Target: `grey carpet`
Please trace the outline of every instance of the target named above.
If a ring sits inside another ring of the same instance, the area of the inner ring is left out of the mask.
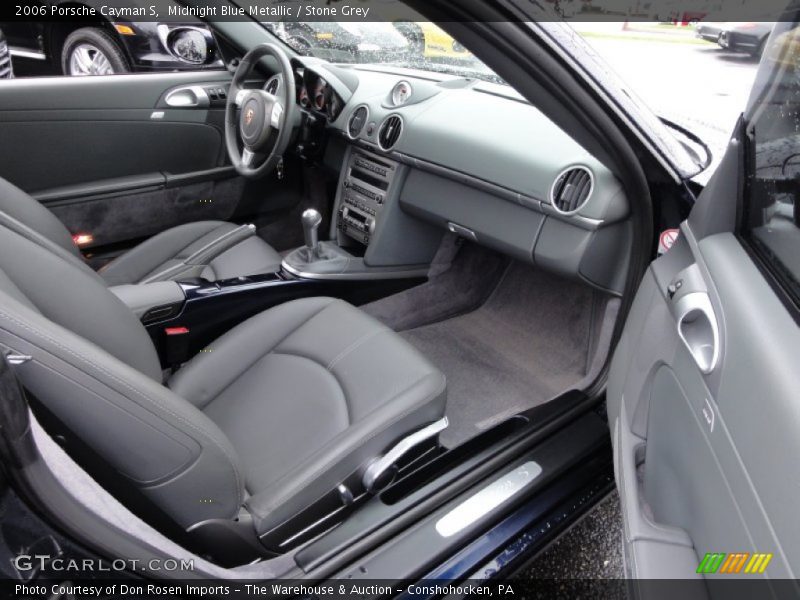
[[[396,331],[403,331],[444,320],[474,310],[486,301],[502,276],[510,260],[498,253],[447,234],[430,268],[429,280],[422,285],[360,307],[366,312]]]
[[[496,423],[517,413],[543,403],[578,383],[586,373],[588,353],[593,333],[592,318],[596,294],[588,287],[517,262],[511,264],[497,287],[485,303],[476,310],[444,321],[406,331],[401,334],[444,372],[448,381],[448,416],[451,424],[441,437],[442,443],[451,448]]]

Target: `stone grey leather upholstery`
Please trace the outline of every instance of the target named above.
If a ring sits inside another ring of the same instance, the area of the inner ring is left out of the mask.
[[[169,382],[170,389],[202,410],[229,437],[240,456],[249,497],[246,504],[260,531],[267,531],[296,512],[299,503],[303,508],[333,489],[356,470],[381,453],[405,433],[411,432],[443,417],[445,405],[445,377],[395,332],[343,301],[326,298],[311,298],[288,303],[260,314],[225,335],[180,370]]]
[[[233,519],[244,506],[254,517],[255,533],[263,533],[337,485],[343,477],[362,468],[399,438],[444,415],[445,379],[429,362],[401,338],[354,307],[336,299],[314,298],[288,303],[257,315],[210,345],[209,350],[191,361],[164,385],[156,352],[148,335],[129,308],[107,289],[105,280],[84,265],[72,263],[25,236],[0,226],[0,351],[28,355],[33,359],[14,368],[24,385],[73,434],[89,446],[179,525],[186,528],[208,519]]]
[[[236,233],[238,226],[220,221],[201,221],[178,226],[161,233],[145,241],[114,260],[100,270],[99,274],[111,285],[168,279],[192,278],[200,276],[212,281],[226,279],[242,275],[253,275],[280,271],[281,256],[259,238],[251,235],[220,254],[200,264],[185,264],[185,260],[204,248],[223,240],[225,236]]]
[[[100,273],[109,285],[135,284],[145,281],[173,280],[201,276],[213,281],[247,275],[275,272],[280,270],[281,256],[265,242],[254,235],[241,236],[233,246],[224,245],[227,236],[235,235],[238,226],[221,221],[202,221],[174,227],[151,238],[106,265]],[[46,208],[28,194],[0,178],[0,224],[58,253],[64,253],[82,261],[81,255],[64,225]],[[182,261],[203,249],[222,242],[218,252],[207,252],[203,262],[186,265]]]

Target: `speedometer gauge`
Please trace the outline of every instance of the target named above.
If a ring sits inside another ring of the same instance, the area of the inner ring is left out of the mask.
[[[394,106],[399,106],[404,104],[411,98],[413,91],[410,83],[406,81],[401,81],[396,84],[392,91],[391,101]]]

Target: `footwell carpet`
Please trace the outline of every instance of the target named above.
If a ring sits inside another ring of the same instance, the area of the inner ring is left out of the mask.
[[[444,372],[448,381],[448,416],[451,424],[441,437],[442,444],[453,447],[507,417],[545,402],[578,382],[586,372],[592,323],[594,292],[586,286],[557,277],[520,263],[512,263],[487,301],[476,310],[447,320],[402,332],[403,336]]]

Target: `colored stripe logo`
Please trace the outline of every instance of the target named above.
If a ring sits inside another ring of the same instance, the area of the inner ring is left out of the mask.
[[[697,568],[696,572],[702,574],[763,574],[773,557],[773,553],[707,553],[702,560]]]

